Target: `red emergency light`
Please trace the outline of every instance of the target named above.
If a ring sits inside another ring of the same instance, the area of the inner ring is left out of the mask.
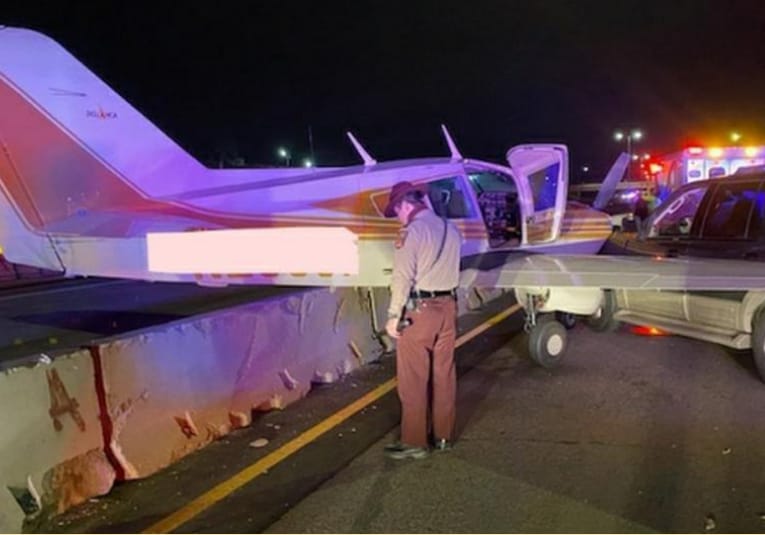
[[[634,334],[645,336],[667,336],[669,333],[655,327],[639,325],[637,326],[632,326],[630,330]]]
[[[649,163],[649,170],[652,175],[658,174],[659,173],[663,170],[663,166],[662,165],[657,163],[653,162]]]

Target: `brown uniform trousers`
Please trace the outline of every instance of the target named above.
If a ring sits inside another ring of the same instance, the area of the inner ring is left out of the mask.
[[[419,447],[428,447],[428,409],[431,408],[434,438],[452,441],[456,411],[456,371],[454,357],[456,334],[456,301],[450,296],[418,299],[416,309],[406,312],[405,318],[411,319],[412,324],[403,330],[397,342],[397,368],[398,392],[401,403],[401,443]],[[429,383],[432,364],[432,403],[429,397]]]

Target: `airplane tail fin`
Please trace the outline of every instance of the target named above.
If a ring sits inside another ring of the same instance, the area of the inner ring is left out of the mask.
[[[148,197],[173,194],[193,187],[203,182],[206,169],[57,43],[45,35],[22,28],[0,27],[0,182],[6,201],[12,204],[28,230],[44,233],[45,228],[79,210],[132,208]],[[13,254],[6,243],[6,253]]]
[[[621,153],[613,164],[603,181],[597,196],[592,206],[599,210],[603,209],[610,200],[614,194],[618,184],[622,179],[629,163],[629,155],[626,153]]]

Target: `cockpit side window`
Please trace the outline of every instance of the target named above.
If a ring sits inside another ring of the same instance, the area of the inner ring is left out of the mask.
[[[435,213],[442,217],[449,219],[461,219],[473,217],[474,213],[468,200],[461,177],[449,177],[428,183],[427,195]]]

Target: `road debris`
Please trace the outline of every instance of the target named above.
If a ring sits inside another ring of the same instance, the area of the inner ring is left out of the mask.
[[[716,520],[714,515],[712,514],[708,514],[705,519],[705,525],[704,527],[706,531],[710,531],[715,529],[716,527]]]
[[[250,443],[250,447],[259,448],[266,446],[269,442],[268,439],[264,438],[259,438],[254,441]]]

